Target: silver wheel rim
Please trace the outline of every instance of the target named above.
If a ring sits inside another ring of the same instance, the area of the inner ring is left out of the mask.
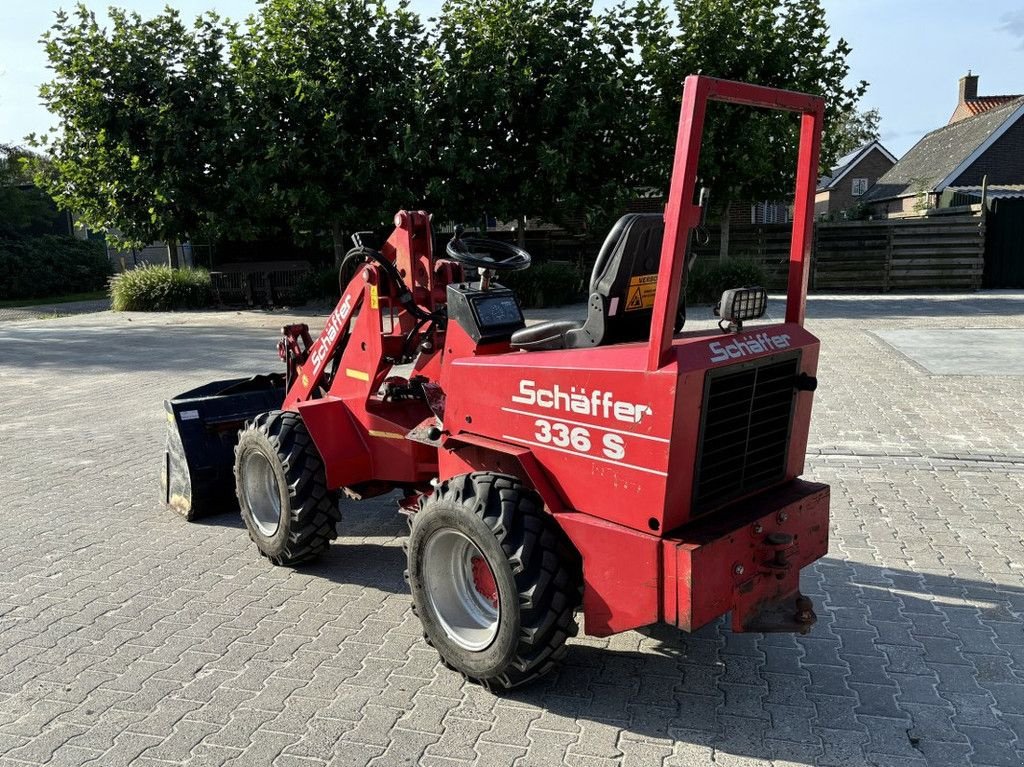
[[[493,572],[479,548],[464,534],[452,528],[443,528],[432,534],[426,543],[422,559],[423,579],[429,601],[435,615],[450,639],[466,650],[479,651],[489,647],[497,635],[500,611],[497,587]]]
[[[246,454],[242,466],[242,487],[245,503],[258,530],[265,536],[270,537],[276,533],[280,525],[281,515],[281,495],[277,478],[269,459],[259,451],[251,451]]]

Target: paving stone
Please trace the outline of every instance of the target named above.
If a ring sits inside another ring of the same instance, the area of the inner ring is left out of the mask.
[[[829,767],[862,767],[866,761],[866,756],[863,749],[869,739],[867,733],[863,731],[841,730],[833,730],[819,727],[816,731],[821,739],[822,753],[817,759],[817,763]]]
[[[817,695],[808,695],[813,702],[815,710],[814,720],[817,728],[833,731],[843,731],[847,730],[859,732],[864,731],[864,725],[856,716],[860,703],[857,697],[840,697]]]
[[[450,711],[457,708],[458,704],[454,699],[422,694],[417,697],[413,707],[406,715],[399,719],[398,726],[408,729],[429,733],[443,734],[444,730],[443,722]]]
[[[865,752],[872,755],[872,760],[876,761],[876,755],[881,755],[913,760],[921,758],[921,754],[911,741],[908,731],[910,727],[910,719],[904,720],[864,716],[859,718],[866,726],[869,740],[865,747]]]
[[[138,759],[144,751],[159,744],[162,739],[158,737],[142,735],[131,733],[123,733],[120,737],[116,738],[113,746],[94,760],[86,763],[99,767],[127,767],[138,763]]]
[[[615,760],[622,756],[622,751],[618,745],[621,734],[626,727],[627,722],[594,722],[580,721],[581,729],[578,738],[569,748],[569,753],[598,757]],[[493,730],[488,736],[494,735]],[[673,739],[677,736],[673,733]]]
[[[517,760],[514,764],[541,767],[558,767],[565,764],[568,748],[576,741],[578,736],[568,733],[531,729],[529,736],[531,744],[527,754]]]
[[[346,732],[345,739],[365,744],[387,746],[391,739],[391,735],[396,723],[403,713],[400,709],[369,704],[363,710],[363,716],[355,726]]]
[[[851,673],[848,666],[826,666],[806,664],[802,668],[810,676],[810,683],[807,688],[809,693],[813,693],[837,696],[849,696],[853,698],[854,694],[848,686],[847,680]]]
[[[304,733],[297,737],[292,734],[280,733],[282,741],[286,740],[290,742],[281,750],[283,754],[328,761],[333,760],[337,752],[343,752],[351,746],[357,750],[362,750],[346,739],[346,735],[352,728],[352,723],[343,720],[315,717],[310,720]],[[367,744],[361,744],[367,746],[365,750],[379,753],[384,748]],[[272,732],[268,729],[264,732]]]
[[[967,736],[974,750],[971,758],[978,764],[1005,766],[1016,765],[1020,764],[1017,752],[1013,745],[1015,739],[1011,731],[1003,729],[994,729],[963,725],[959,725],[958,730]]]
[[[912,703],[931,705],[944,705],[944,700],[937,691],[937,677],[929,675],[918,675],[891,673],[890,677],[895,681],[899,689],[896,697],[899,704]]]
[[[995,700],[989,693],[985,693],[977,695],[964,693],[953,693],[943,692],[941,696],[953,706],[955,712],[953,716],[954,722],[961,724],[996,728],[1000,726],[1000,719],[994,711]]]
[[[439,736],[431,734],[423,733],[393,727],[389,732],[389,740],[384,750],[377,756],[372,759],[368,764],[382,767],[393,765],[418,765],[427,747],[437,742]]]
[[[664,759],[673,754],[673,746],[655,744],[643,741],[631,741],[625,740],[622,744],[623,757],[620,763],[623,767],[644,767],[662,764]]]
[[[478,758],[475,764],[481,765],[511,765],[527,755],[527,748],[485,741],[479,741],[475,747]],[[568,755],[566,765],[574,764]],[[587,759],[595,758],[586,756],[578,758]],[[598,767],[592,761],[593,767]],[[586,761],[579,764],[588,764]]]
[[[175,725],[173,731],[159,745],[145,751],[142,755],[148,758],[177,763],[181,763],[187,760],[195,748],[202,742],[204,738],[218,731],[220,727],[210,723],[198,721],[182,721]]]
[[[282,322],[280,315],[255,312],[133,316],[98,314],[0,324],[1,454],[7,503],[0,512],[19,516],[0,549],[0,764],[166,767],[381,765],[711,765],[1019,765],[1024,749],[1024,601],[1019,563],[1024,562],[1024,443],[1017,422],[1006,417],[1024,398],[1024,377],[927,376],[870,334],[900,325],[950,330],[978,321],[1011,329],[1024,322],[1023,296],[979,295],[897,298],[811,297],[809,328],[824,340],[807,475],[832,485],[831,555],[803,574],[802,589],[816,600],[819,622],[808,636],[733,634],[721,620],[689,637],[663,626],[606,638],[574,638],[563,670],[532,686],[499,698],[439,666],[436,653],[423,643],[402,578],[401,530],[391,498],[348,504],[341,537],[321,563],[299,570],[269,567],[253,550],[235,514],[188,525],[159,507],[150,476],[162,458],[162,399],[212,379],[252,374]],[[35,383],[41,370],[63,370],[42,389]],[[30,358],[7,351],[32,342]],[[900,317],[885,313],[900,300]]]

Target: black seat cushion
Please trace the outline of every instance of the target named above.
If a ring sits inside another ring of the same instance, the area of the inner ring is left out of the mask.
[[[563,320],[545,322],[518,330],[513,334],[511,343],[516,348],[526,350],[545,350],[566,348],[565,336],[567,332],[581,328],[582,321],[571,321]]]
[[[664,230],[663,214],[627,214],[618,220],[607,236],[598,255],[591,275],[587,319],[583,322],[552,321],[517,331],[511,338],[512,348],[533,350],[584,347],[617,342],[641,340],[648,336],[652,317],[654,285],[656,281]]]

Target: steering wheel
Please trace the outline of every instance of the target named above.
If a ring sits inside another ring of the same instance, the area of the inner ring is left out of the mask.
[[[462,238],[458,231],[447,244],[446,251],[448,257],[466,266],[479,269],[507,272],[518,271],[528,268],[531,263],[531,255],[526,251],[513,244],[491,239],[479,238]]]

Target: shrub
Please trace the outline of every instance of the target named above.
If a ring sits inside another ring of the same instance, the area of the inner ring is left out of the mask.
[[[305,272],[296,286],[295,296],[297,303],[305,303],[324,300],[337,301],[339,297],[338,269],[331,267]]]
[[[766,277],[764,270],[759,264],[749,260],[737,258],[714,262],[702,262],[698,260],[686,279],[686,303],[691,304],[714,304],[720,299],[723,291],[732,288],[763,285]]]
[[[575,302],[583,298],[583,280],[578,268],[572,263],[561,261],[550,261],[535,264],[523,271],[499,274],[497,279],[501,284],[514,290],[523,306],[530,308],[541,308],[566,304]]]
[[[110,280],[111,308],[115,311],[164,311],[180,309],[209,307],[213,301],[212,283],[208,271],[204,269],[172,269],[168,266],[146,265],[118,274]]]
[[[111,267],[101,242],[81,240],[69,237],[47,235],[45,236],[0,238],[0,298],[7,299],[43,298],[65,294],[91,292],[103,289],[111,272]]]

